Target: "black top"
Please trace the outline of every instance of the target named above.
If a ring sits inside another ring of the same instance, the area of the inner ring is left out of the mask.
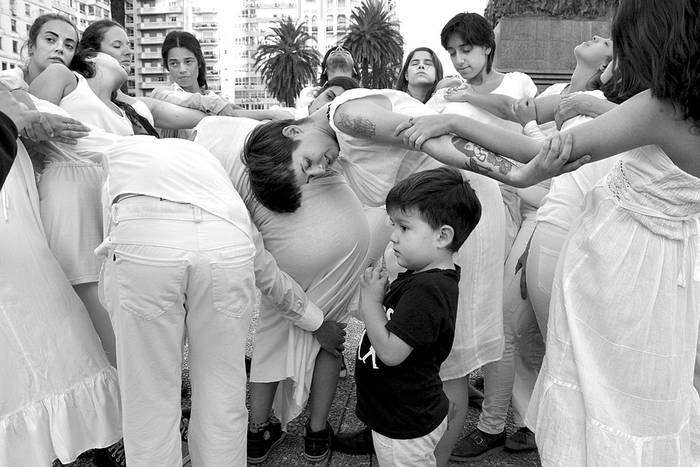
[[[377,357],[365,331],[362,335],[358,349],[356,364],[357,404],[356,411],[359,419],[375,431],[390,438],[399,439],[409,439],[425,436],[434,430],[447,415],[449,403],[442,389],[442,382],[439,376],[440,366],[450,353],[453,341],[458,300],[458,285],[461,270],[456,265],[456,270],[434,269],[417,273],[409,271],[401,274],[392,282],[383,302],[389,321],[385,328],[414,348],[403,362],[395,366],[387,366]]]
[[[7,115],[0,111],[0,187],[1,189],[10,170],[17,153],[17,144],[18,132],[14,123]]]

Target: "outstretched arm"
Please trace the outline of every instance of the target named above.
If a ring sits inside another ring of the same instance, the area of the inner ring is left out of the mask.
[[[293,118],[292,114],[288,112],[279,110],[248,110],[231,103],[226,99],[218,96],[206,95],[178,90],[167,87],[155,88],[151,95],[152,98],[183,107],[200,111],[210,115],[250,118],[256,120],[275,120]]]
[[[476,128],[484,132],[499,130],[488,141],[499,144],[498,134],[503,133],[508,136],[520,138],[520,147],[514,138],[505,147],[514,152],[520,151],[529,157],[523,157],[528,161],[536,155],[542,156],[526,166],[518,167],[509,160],[461,137],[452,135],[446,117],[465,118],[459,116],[437,115],[416,117],[415,121],[428,121],[440,136],[421,144],[421,150],[442,163],[485,175],[513,186],[527,186],[567,171],[574,170],[587,161],[583,160],[574,164],[568,163],[568,154],[564,157],[546,157],[552,149],[535,140],[467,119],[467,123],[473,122]],[[406,144],[397,128],[412,128],[412,118],[391,111],[389,100],[382,96],[373,96],[350,101],[339,106],[334,116],[334,123],[339,130],[349,135],[399,147],[416,150],[411,144]],[[528,147],[533,153],[526,153]],[[555,149],[559,149],[558,143]]]

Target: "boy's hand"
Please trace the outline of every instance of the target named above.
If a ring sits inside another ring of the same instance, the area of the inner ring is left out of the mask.
[[[367,268],[360,279],[360,291],[362,300],[382,304],[388,282],[388,273],[385,267],[384,268],[381,262]]]
[[[344,349],[344,344],[346,332],[345,329],[348,323],[339,323],[335,321],[324,321],[322,324],[313,334],[323,349],[339,359]]]

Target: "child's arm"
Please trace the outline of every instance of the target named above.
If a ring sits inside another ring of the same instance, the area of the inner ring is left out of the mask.
[[[414,349],[404,341],[386,329],[387,319],[382,303],[387,282],[387,271],[379,265],[368,267],[360,280],[360,309],[364,319],[366,331],[372,346],[380,360],[388,366],[395,366],[403,362]]]

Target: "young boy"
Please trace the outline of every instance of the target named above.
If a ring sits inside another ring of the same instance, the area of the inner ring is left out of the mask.
[[[361,279],[360,306],[366,329],[361,338],[356,361],[357,416],[371,428],[374,447],[380,465],[436,465],[434,450],[447,426],[448,400],[443,391],[439,371],[452,346],[457,307],[460,268],[453,261],[453,256],[477,224],[481,213],[480,201],[468,183],[456,169],[444,167],[414,174],[400,182],[389,192],[386,201],[387,211],[393,223],[393,231],[390,238],[399,265],[407,269],[393,281],[386,292],[387,274],[382,265],[368,268]]]

